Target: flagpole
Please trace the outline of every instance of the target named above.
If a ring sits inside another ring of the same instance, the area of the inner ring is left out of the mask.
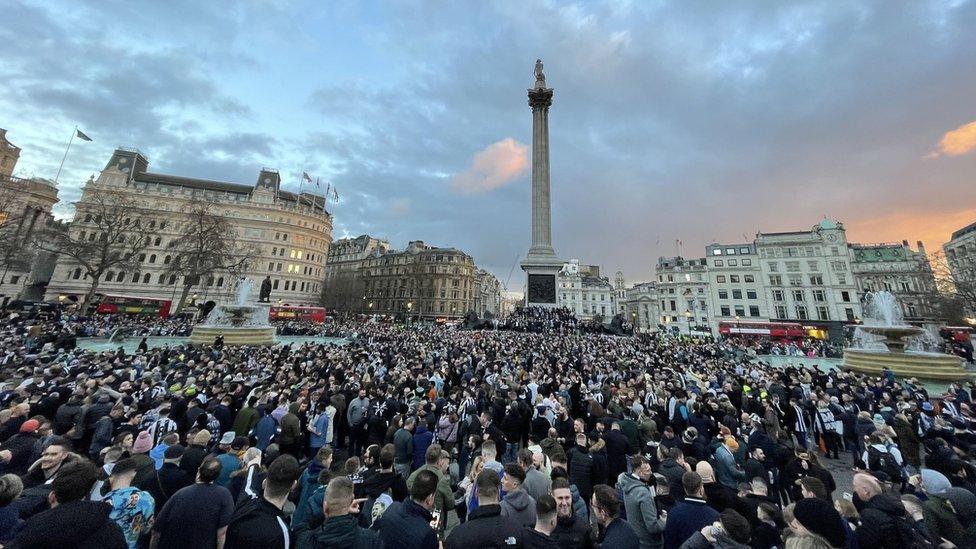
[[[76,134],[78,129],[77,126],[75,126],[68,143],[54,181],[56,187],[61,172],[71,145]]]
[[[302,177],[300,179],[300,185],[298,194],[296,202],[296,204],[299,208],[301,205],[301,194],[303,187],[304,181],[306,176],[306,172],[303,171]]]

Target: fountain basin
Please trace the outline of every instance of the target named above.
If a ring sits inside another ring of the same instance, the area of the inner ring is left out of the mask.
[[[960,381],[971,378],[972,374],[966,372],[961,359],[956,356],[938,353],[918,352],[909,351],[903,352],[889,352],[859,349],[848,349],[844,351],[843,367],[858,372],[872,374],[880,374],[884,367],[889,367],[899,377],[913,377],[936,380],[951,381]]]
[[[190,343],[196,345],[211,345],[219,334],[224,336],[224,345],[235,346],[248,345],[252,346],[273,345],[275,341],[276,329],[272,326],[256,326],[252,327],[232,326],[214,326],[200,325],[194,327],[189,339]]]

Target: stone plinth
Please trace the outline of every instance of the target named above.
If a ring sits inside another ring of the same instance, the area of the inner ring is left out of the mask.
[[[843,367],[858,372],[872,374],[881,374],[883,367],[888,367],[899,377],[914,377],[931,380],[960,381],[973,377],[964,370],[961,359],[952,355],[935,353],[913,352],[890,352],[855,349],[848,349],[844,351]]]
[[[198,326],[193,329],[188,341],[196,345],[212,345],[218,335],[224,335],[224,344],[230,346],[238,346],[247,345],[252,346],[273,345],[275,341],[276,329],[270,326],[266,327],[232,327]]]

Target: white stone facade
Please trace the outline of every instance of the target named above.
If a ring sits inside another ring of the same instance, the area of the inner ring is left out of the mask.
[[[574,259],[564,264],[557,277],[557,302],[559,306],[569,309],[580,319],[590,320],[599,314],[607,324],[617,312],[615,290],[608,280],[598,276],[599,270],[594,267],[585,265],[581,266],[579,260]]]
[[[712,309],[711,297],[706,260],[702,258],[689,259],[678,257],[659,257],[655,270],[659,303],[660,324],[667,329],[676,330],[683,334],[708,333],[712,332],[710,325],[710,317]]]
[[[770,319],[763,276],[755,243],[744,244],[713,244],[706,246],[706,260],[708,269],[709,291],[714,306],[711,310],[712,328],[717,327],[718,323],[739,320],[764,321]]]

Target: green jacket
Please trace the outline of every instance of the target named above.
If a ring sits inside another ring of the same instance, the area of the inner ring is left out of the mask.
[[[451,489],[449,478],[445,475],[435,466],[427,464],[413,472],[408,478],[407,483],[408,489],[412,488],[412,485],[417,475],[421,471],[426,470],[434,472],[438,479],[437,490],[435,496],[435,508],[444,513],[454,508],[454,495]],[[443,516],[441,520],[445,520]]]
[[[927,528],[934,539],[945,538],[960,547],[965,547],[967,536],[958,518],[949,506],[945,498],[938,496],[930,495],[928,500],[924,502],[923,507],[924,518]]]
[[[239,411],[235,419],[233,426],[233,430],[237,436],[248,436],[251,430],[260,418],[260,415],[257,409],[253,407],[246,406]]]

